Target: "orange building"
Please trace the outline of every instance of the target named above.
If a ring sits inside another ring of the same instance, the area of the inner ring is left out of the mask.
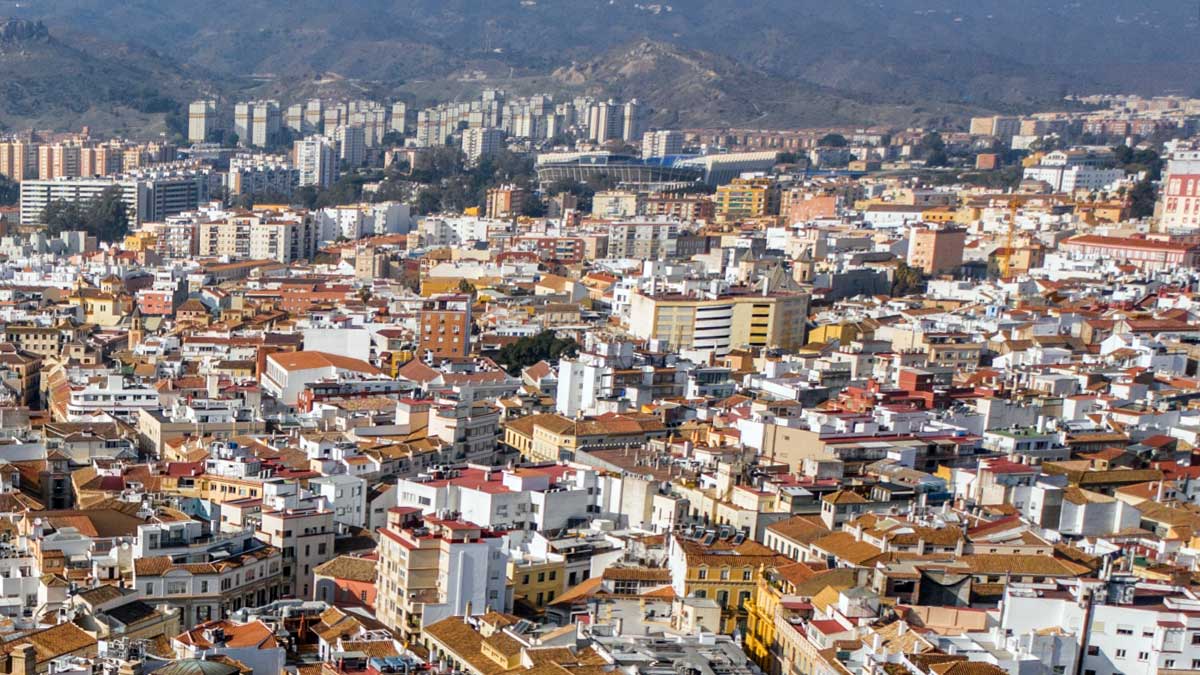
[[[435,297],[425,301],[420,312],[420,330],[418,351],[423,354],[427,352],[438,358],[461,358],[470,354],[471,318],[471,298],[466,295],[447,295]]]
[[[321,564],[313,569],[315,581],[315,599],[343,607],[364,607],[373,612],[375,607],[376,595],[376,561],[371,559],[343,555]]]
[[[962,265],[966,234],[965,230],[956,227],[943,225],[922,225],[911,228],[907,260],[907,265],[920,269],[926,274],[938,274],[951,271]]]

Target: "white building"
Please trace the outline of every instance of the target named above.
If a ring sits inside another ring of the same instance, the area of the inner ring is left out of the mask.
[[[334,135],[335,140],[338,144],[340,159],[350,167],[359,167],[366,161],[366,133],[363,127],[355,125],[343,125],[336,128]]]
[[[335,146],[332,140],[317,136],[314,136],[294,142],[294,162],[299,171],[299,186],[315,186],[319,188],[329,188],[337,178],[338,159]]]
[[[462,135],[461,148],[468,162],[477,163],[484,157],[495,154],[504,149],[505,134],[503,130],[485,127],[476,127],[463,130]]]

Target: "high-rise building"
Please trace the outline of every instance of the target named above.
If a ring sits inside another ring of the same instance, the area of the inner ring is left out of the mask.
[[[472,163],[477,163],[484,157],[495,154],[504,149],[505,134],[502,130],[493,128],[479,127],[477,128],[468,128],[462,132],[462,150],[468,161]]]
[[[30,178],[35,178],[37,173],[39,156],[39,144],[18,140],[0,141],[0,174],[10,179],[18,182]]]
[[[43,180],[49,180],[62,177],[79,177],[81,173],[81,147],[74,143],[55,143],[43,145],[39,148],[38,163],[38,179]]]
[[[261,147],[267,146],[274,142],[278,137],[281,126],[281,115],[278,101],[256,101],[252,106],[250,145]]]
[[[218,128],[217,119],[217,102],[212,100],[198,100],[190,103],[188,121],[188,140],[194,143],[201,143],[206,141],[210,132]]]
[[[252,118],[252,104],[247,102],[239,102],[235,105],[234,114],[234,125],[233,130],[237,137],[239,142],[244,145],[250,145]]]
[[[640,107],[636,99],[625,103],[622,109],[622,128],[621,137],[625,142],[630,143],[636,142],[641,137],[640,120]]]
[[[355,125],[344,125],[336,128],[334,136],[339,148],[339,157],[350,167],[359,167],[366,161],[366,134],[363,127]]]
[[[436,358],[463,358],[471,353],[471,297],[466,295],[447,295],[431,298],[425,301],[419,315],[419,328],[418,349],[420,354],[428,354]]]
[[[285,127],[297,134],[303,134],[306,132],[304,115],[305,109],[303,104],[296,103],[288,106],[284,121]]]
[[[408,110],[406,102],[398,101],[392,104],[389,130],[403,134],[407,133],[407,114]]]
[[[660,130],[646,132],[642,139],[642,157],[647,159],[664,157],[681,154],[683,149],[684,138],[682,133],[676,130]]]
[[[304,113],[305,133],[322,133],[323,129],[324,109],[322,100],[318,98],[314,98],[309,100],[305,105]]]
[[[294,163],[299,172],[299,186],[315,186],[321,188],[329,188],[337,178],[338,159],[334,142],[324,137],[318,136],[311,136],[306,139],[295,141],[293,150],[294,154]]]

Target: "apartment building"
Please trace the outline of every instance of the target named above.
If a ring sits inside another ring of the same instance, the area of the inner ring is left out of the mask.
[[[389,510],[387,527],[380,529],[376,614],[380,621],[399,633],[402,639],[411,640],[419,638],[423,627],[452,616],[480,614],[490,607],[504,612],[512,605],[507,585],[507,557],[501,550],[503,536],[462,520],[427,517],[422,520],[411,518],[411,510],[397,507]]]
[[[500,129],[483,127],[467,128],[462,133],[461,148],[468,162],[477,163],[483,158],[497,153],[504,149],[505,132]]]
[[[432,298],[424,302],[419,314],[419,323],[418,352],[438,358],[462,358],[471,353],[471,332],[472,328],[471,301],[470,296],[452,295]]]
[[[188,140],[194,143],[202,143],[206,141],[210,133],[218,128],[217,113],[217,103],[213,100],[198,100],[190,103],[188,110]]]
[[[964,248],[966,240],[966,232],[963,228],[941,225],[924,225],[911,227],[907,255],[907,264],[920,270],[927,275],[935,275],[953,271],[962,265]]]
[[[322,505],[306,505],[270,510],[264,510],[261,516],[259,538],[282,552],[279,589],[282,595],[305,598],[311,598],[315,587],[313,570],[322,563],[334,557],[334,540],[336,531],[333,512]]]
[[[262,210],[247,215],[231,214],[217,220],[197,223],[197,249],[201,257],[228,257],[237,259],[272,260],[286,264],[297,260],[310,259],[315,255],[318,245],[318,227],[313,216],[309,212],[286,210],[282,211]]]
[[[332,140],[317,136],[313,136],[302,140],[295,141],[293,148],[294,163],[299,172],[298,186],[315,186],[321,188],[329,188],[337,178],[338,168],[337,148]]]
[[[726,185],[719,186],[715,195],[716,213],[718,218],[729,220],[744,218],[753,218],[779,214],[780,191],[777,185],[768,178],[744,179],[739,178]]]
[[[215,619],[221,619],[244,607],[258,607],[282,598],[281,577],[283,558],[280,549],[273,546],[259,544],[238,554],[205,562],[175,562],[167,555],[136,557],[133,568],[133,584],[146,602],[166,605],[179,610],[181,624],[184,629]]]

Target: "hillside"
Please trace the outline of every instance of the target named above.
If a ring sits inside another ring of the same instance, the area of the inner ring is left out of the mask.
[[[682,123],[755,120],[764,126],[936,118],[974,110],[1019,111],[1056,104],[1064,94],[1115,91],[1200,93],[1192,74],[1200,61],[1196,8],[1176,0],[1090,0],[1086,3],[1046,3],[1036,0],[871,0],[759,2],[704,0],[657,4],[636,0],[363,0],[333,4],[316,0],[211,0],[202,4],[184,0],[42,0],[38,2],[0,0],[0,12],[43,23],[63,41],[49,40],[60,66],[79,60],[64,45],[98,47],[97,80],[103,90],[150,82],[158,89],[190,100],[198,73],[214,73],[223,91],[244,96],[247,77],[255,82],[252,92],[299,98],[311,92],[394,94],[398,92],[466,92],[479,82],[516,89],[539,80],[610,93],[636,92],[660,110],[679,109]],[[128,50],[139,73],[104,72],[111,51]],[[627,51],[630,45],[662,44],[655,54]],[[13,74],[3,58],[0,86],[7,86]],[[36,91],[36,83],[21,75],[20,88]],[[84,104],[98,97],[76,88]],[[670,105],[665,85],[683,104]],[[632,59],[628,65],[617,62],[623,52]]]
[[[11,19],[0,23],[0,129],[19,130],[33,126],[58,130],[78,129],[82,124],[106,131],[125,131],[143,134],[165,130],[165,117],[178,109],[178,101],[210,87],[203,79],[189,77],[189,69],[175,64],[144,48],[75,41],[79,46],[71,46],[56,37],[42,23]]]
[[[610,50],[599,58],[558,68],[553,75],[555,81],[595,94],[636,98],[650,109],[649,121],[656,126],[751,126],[755,127],[884,124],[938,124],[979,111],[965,106],[931,103],[922,107],[874,101],[803,81],[791,81],[743,66],[731,59],[700,51],[683,49],[667,43],[642,40]]]

